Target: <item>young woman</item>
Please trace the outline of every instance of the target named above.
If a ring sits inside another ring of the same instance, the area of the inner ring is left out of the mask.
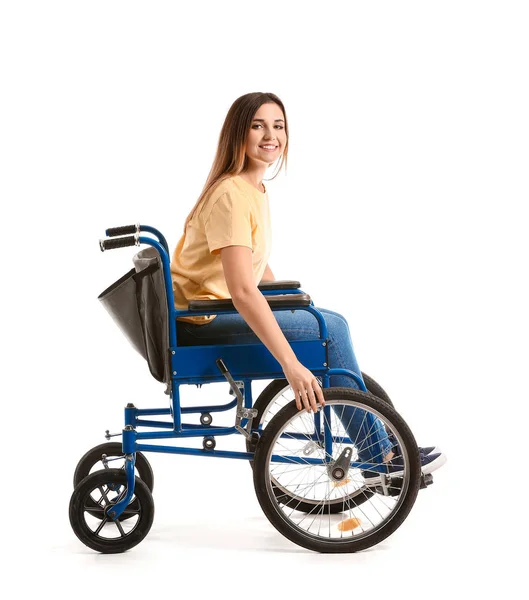
[[[288,158],[288,129],[286,113],[282,101],[273,93],[249,93],[238,98],[229,110],[221,131],[216,156],[202,193],[185,222],[183,234],[172,255],[171,270],[176,309],[186,309],[190,300],[231,298],[238,314],[182,317],[177,320],[178,345],[200,345],[262,342],[280,364],[287,380],[295,394],[298,409],[317,411],[317,404],[324,405],[322,389],[318,379],[298,361],[289,343],[295,340],[318,339],[319,331],[316,319],[306,310],[273,312],[257,287],[261,281],[274,281],[274,276],[268,263],[271,247],[271,228],[268,193],[262,180],[268,168],[281,158],[278,173]],[[377,460],[370,448],[382,448],[382,458],[391,472],[399,472],[398,449],[393,446],[380,421],[363,411],[348,408],[347,412],[342,411],[339,416],[351,439],[357,439],[362,430],[369,442],[359,452],[362,460]],[[360,374],[346,319],[333,311],[319,308],[327,323],[329,336],[328,347],[330,368],[344,368]],[[429,473],[443,464],[446,457],[432,447],[420,449],[423,473]],[[331,386],[358,387],[353,379],[343,376],[331,376]]]

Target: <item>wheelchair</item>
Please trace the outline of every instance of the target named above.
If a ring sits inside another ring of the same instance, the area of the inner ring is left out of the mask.
[[[299,546],[321,553],[357,552],[373,546],[391,535],[406,519],[420,490],[433,483],[432,475],[421,475],[419,452],[414,436],[381,386],[366,374],[328,367],[328,334],[324,317],[297,281],[278,281],[262,283],[258,286],[273,311],[306,310],[318,321],[320,339],[290,342],[298,360],[318,378],[327,404],[315,413],[297,410],[294,395],[279,364],[263,344],[178,345],[176,319],[182,316],[212,315],[237,312],[231,299],[190,301],[187,310],[175,310],[170,269],[170,252],[164,236],[154,227],[139,224],[106,229],[107,238],[99,241],[101,251],[132,246],[147,245],[133,257],[134,267],[99,295],[99,299],[135,349],[146,359],[152,376],[166,386],[167,403],[159,409],[142,409],[129,402],[124,409],[124,426],[120,434],[106,433],[106,439],[120,435],[121,442],[107,442],[90,449],[80,460],[74,472],[74,490],[69,503],[69,519],[75,535],[89,548],[102,553],[121,553],[136,546],[147,536],[154,519],[153,470],[145,455],[150,452],[245,460],[250,462],[257,499],[268,520],[280,533]],[[383,462],[379,439],[365,426],[352,436],[342,417],[347,409],[381,424],[392,443],[400,447],[402,470],[391,475]],[[228,381],[232,398],[217,405],[180,406],[180,386]],[[245,447],[228,451],[215,449],[218,436],[243,436]],[[346,375],[356,382],[358,387],[330,387],[331,375]],[[235,409],[235,423],[213,425],[213,415]],[[251,383],[255,380],[272,380],[254,402]],[[190,414],[199,415],[200,424],[184,423],[183,417]],[[202,442],[202,448],[191,448],[184,443],[191,437]],[[367,461],[359,456],[368,447],[376,459]],[[181,445],[148,443],[176,438]]]

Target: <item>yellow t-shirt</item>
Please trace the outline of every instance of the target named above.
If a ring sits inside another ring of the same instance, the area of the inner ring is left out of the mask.
[[[224,299],[230,297],[224,275],[220,254],[220,248],[235,245],[246,246],[252,249],[253,270],[256,286],[260,282],[268,262],[271,249],[271,227],[268,192],[260,192],[252,185],[237,175],[223,180],[212,189],[201,202],[187,226],[173,253],[170,266],[175,303],[175,308],[179,310],[187,309],[190,300],[201,299]],[[205,324],[214,319],[215,315],[181,316],[177,320],[200,324]]]

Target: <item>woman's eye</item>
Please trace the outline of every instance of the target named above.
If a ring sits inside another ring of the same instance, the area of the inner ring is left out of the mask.
[[[263,125],[259,124],[255,124],[254,123],[253,128],[257,127],[261,127]],[[274,126],[280,128],[278,129],[283,129],[283,126],[279,125]]]

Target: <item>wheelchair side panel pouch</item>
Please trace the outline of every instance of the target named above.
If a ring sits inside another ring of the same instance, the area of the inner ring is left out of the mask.
[[[167,298],[163,275],[163,266],[157,250],[152,246],[137,253],[133,258],[135,267],[101,293],[98,298],[137,352],[146,359],[151,373],[158,381],[166,383],[170,381]]]

